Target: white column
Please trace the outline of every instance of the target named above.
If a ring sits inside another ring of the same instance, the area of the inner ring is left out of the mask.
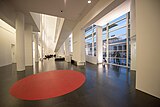
[[[71,62],[70,56],[69,43],[69,36],[65,41],[65,61],[67,62]]]
[[[102,63],[103,61],[103,48],[102,45],[103,47],[102,40],[102,27],[100,26],[96,26],[96,39],[97,53],[97,63]]]
[[[42,19],[43,15],[41,15],[40,28],[40,39],[39,37],[40,41],[40,58],[42,61],[43,57],[43,35],[44,29],[42,25],[43,25],[42,20],[43,22],[43,17]]]
[[[79,41],[80,39],[80,61],[76,64],[80,66],[86,65],[85,64],[85,34],[84,30],[81,30],[81,34],[80,32],[81,35]]]
[[[135,0],[131,0],[130,13],[130,17],[131,15],[130,20],[131,20],[130,23],[131,27],[130,25],[131,29],[130,27],[131,31],[130,29],[131,44],[131,70],[136,70],[136,15],[135,4]]]
[[[35,62],[38,62],[39,61],[38,56],[38,36],[39,36],[37,32],[34,36],[35,44]]]
[[[32,66],[33,64],[33,33],[32,35],[33,27],[30,25],[26,25],[25,28],[25,66]]]
[[[24,40],[24,14],[22,13],[17,13],[16,22],[16,53],[17,67],[17,71],[21,71],[25,70],[25,52],[24,45],[25,47]]]

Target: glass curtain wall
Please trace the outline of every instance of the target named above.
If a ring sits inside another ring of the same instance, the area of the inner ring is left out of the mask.
[[[107,60],[107,31],[106,26],[105,24],[102,28],[102,36],[103,50],[103,61],[106,62]]]
[[[85,30],[85,45],[86,55],[95,56],[96,56],[96,27],[97,26],[93,25],[91,26],[86,29]]]
[[[130,14],[128,13],[125,14],[111,21],[102,27],[102,32],[103,50],[103,61],[107,62],[109,64],[120,66],[129,67],[130,65]],[[96,25],[93,25],[85,29],[85,43],[86,55],[95,56],[96,56]]]
[[[103,31],[102,35],[103,41],[103,58],[105,58],[107,57],[108,64],[116,65],[121,66],[129,67],[130,65],[130,20],[129,13],[128,13],[126,14],[125,14],[108,23],[106,24],[108,25],[103,26]],[[106,52],[107,50],[108,52],[108,53]],[[108,45],[108,50],[107,48]],[[106,33],[107,31],[107,35]],[[108,36],[105,36],[106,35]]]

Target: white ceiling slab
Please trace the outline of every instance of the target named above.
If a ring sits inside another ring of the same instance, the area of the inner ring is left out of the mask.
[[[24,12],[33,12],[45,14],[59,17],[62,17],[66,19],[72,20],[76,20],[80,17],[86,12],[89,12],[86,10],[90,10],[93,6],[98,0],[92,0],[92,3],[90,4],[87,3],[87,0],[7,0],[9,1],[15,6],[17,10],[20,10]],[[62,11],[64,12],[61,12]]]
[[[86,15],[89,11],[99,0],[92,0],[92,3],[88,4],[88,0],[5,0],[11,3],[16,9],[18,11],[22,11],[24,13],[34,12],[37,13],[50,15],[60,17],[65,19],[60,35],[58,40],[56,49],[57,49],[62,45],[65,40],[70,34],[75,26],[78,22],[80,20]]]

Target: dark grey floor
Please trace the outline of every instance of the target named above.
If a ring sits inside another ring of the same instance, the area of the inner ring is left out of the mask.
[[[63,61],[58,61],[56,62],[52,59],[49,60],[46,60],[41,63],[41,62],[35,64],[34,67],[28,67],[27,66],[26,71],[21,72],[17,72],[16,69],[16,65],[14,64],[3,67],[0,67],[0,107],[160,107],[160,99],[154,97],[134,89],[135,85],[135,72],[121,67],[110,66],[94,65],[87,63],[85,67],[78,67],[69,63],[67,63]],[[27,76],[41,72],[52,70],[58,70],[61,69],[67,69],[76,70],[83,73],[86,77],[86,81],[83,86],[76,90],[70,93],[60,97],[37,101],[26,101],[18,99],[14,97],[9,94],[9,89],[14,82]]]

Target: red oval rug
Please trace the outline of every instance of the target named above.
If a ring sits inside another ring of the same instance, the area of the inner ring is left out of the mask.
[[[52,71],[44,72],[29,76],[25,78],[18,81],[11,87],[10,92],[11,95],[16,97],[17,98],[25,100],[39,100],[51,98],[57,97],[63,95],[64,95],[75,90],[81,86],[85,81],[85,76],[81,73],[76,71],[68,70],[55,70],[57,71]]]

